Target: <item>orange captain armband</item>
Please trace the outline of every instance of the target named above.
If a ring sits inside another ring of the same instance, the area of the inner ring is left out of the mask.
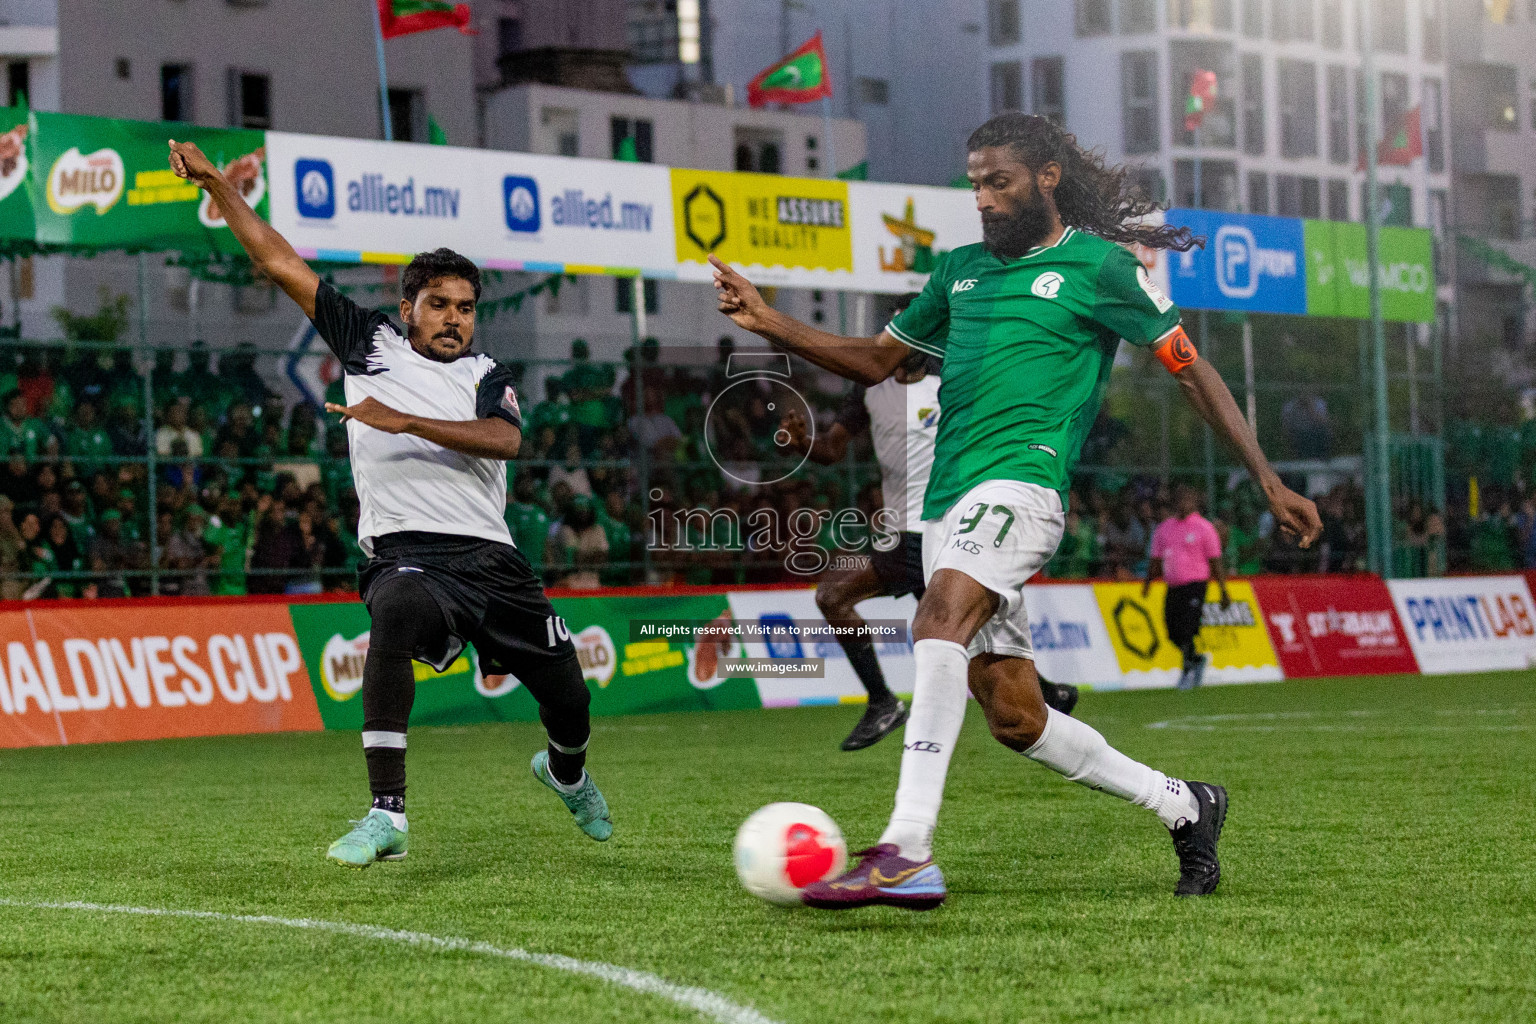
[[[1199,358],[1192,342],[1181,325],[1172,329],[1152,346],[1152,352],[1167,368],[1170,373],[1177,373],[1191,365]]]

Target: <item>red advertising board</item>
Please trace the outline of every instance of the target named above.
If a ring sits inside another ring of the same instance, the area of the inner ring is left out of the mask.
[[[1283,672],[1287,678],[1405,673],[1417,673],[1418,666],[1398,619],[1388,587],[1377,576],[1356,576],[1258,577],[1251,581]]]
[[[210,604],[79,606],[51,602],[33,609],[0,612],[0,748],[146,739],[322,729],[306,665],[298,648],[288,607],[281,604]]]

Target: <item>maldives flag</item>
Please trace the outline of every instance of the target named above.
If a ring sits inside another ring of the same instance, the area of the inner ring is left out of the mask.
[[[832,87],[820,31],[815,36],[781,61],[758,74],[747,86],[749,106],[756,108],[768,103],[804,103],[832,96]]]
[[[1217,77],[1214,72],[1197,69],[1192,73],[1189,93],[1186,98],[1185,130],[1191,132],[1198,131],[1206,114],[1216,101],[1218,86]]]
[[[470,27],[471,13],[469,5],[465,3],[454,4],[443,0],[377,0],[378,14],[383,37],[387,39],[418,32],[447,27],[457,28],[462,34],[476,34]]]
[[[1378,165],[1408,166],[1424,153],[1421,126],[1421,107],[1414,107],[1398,118],[1390,134],[1378,143],[1377,159]],[[1362,146],[1357,169],[1366,170],[1367,154]]]

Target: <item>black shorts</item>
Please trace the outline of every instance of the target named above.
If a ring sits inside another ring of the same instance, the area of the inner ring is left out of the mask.
[[[523,679],[524,672],[577,657],[566,625],[555,612],[528,560],[513,545],[469,537],[421,532],[397,532],[374,539],[375,555],[359,568],[359,591],[365,602],[384,579],[396,573],[414,573],[434,597],[448,625],[448,635],[416,653],[416,658],[443,672],[469,644],[474,644],[483,674],[513,674]]]
[[[1208,581],[1202,580],[1168,588],[1165,601],[1164,617],[1169,638],[1176,647],[1183,647],[1194,640],[1201,628],[1205,596],[1208,588]]]
[[[921,533],[908,531],[900,533],[900,542],[889,551],[875,550],[871,560],[876,573],[885,588],[882,593],[886,596],[899,597],[910,593],[921,599],[925,590]]]

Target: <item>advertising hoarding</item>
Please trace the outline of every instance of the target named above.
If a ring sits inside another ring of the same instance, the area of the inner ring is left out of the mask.
[[[1306,280],[1302,221],[1296,219],[1189,209],[1170,209],[1166,215],[1167,222],[1186,226],[1206,240],[1205,247],[1168,255],[1170,296],[1179,307],[1232,310],[1267,313],[1300,314],[1307,312]]]
[[[1389,589],[1378,577],[1362,576],[1282,578],[1261,576],[1251,582],[1274,648],[1286,678],[1405,673],[1417,673],[1418,666],[1404,630],[1399,624]]]
[[[1140,583],[1094,584],[1094,592],[1127,689],[1176,685],[1183,661],[1179,651],[1168,638],[1163,615],[1166,585],[1158,580],[1144,599]],[[1254,590],[1248,581],[1234,580],[1227,583],[1232,605],[1226,609],[1220,607],[1218,590],[1214,582],[1208,588],[1197,649],[1211,658],[1204,677],[1207,683],[1226,683],[1276,681],[1284,678],[1264,625]]]
[[[1530,590],[1523,575],[1387,580],[1398,614],[1421,671],[1427,675],[1536,667],[1536,619]]]

